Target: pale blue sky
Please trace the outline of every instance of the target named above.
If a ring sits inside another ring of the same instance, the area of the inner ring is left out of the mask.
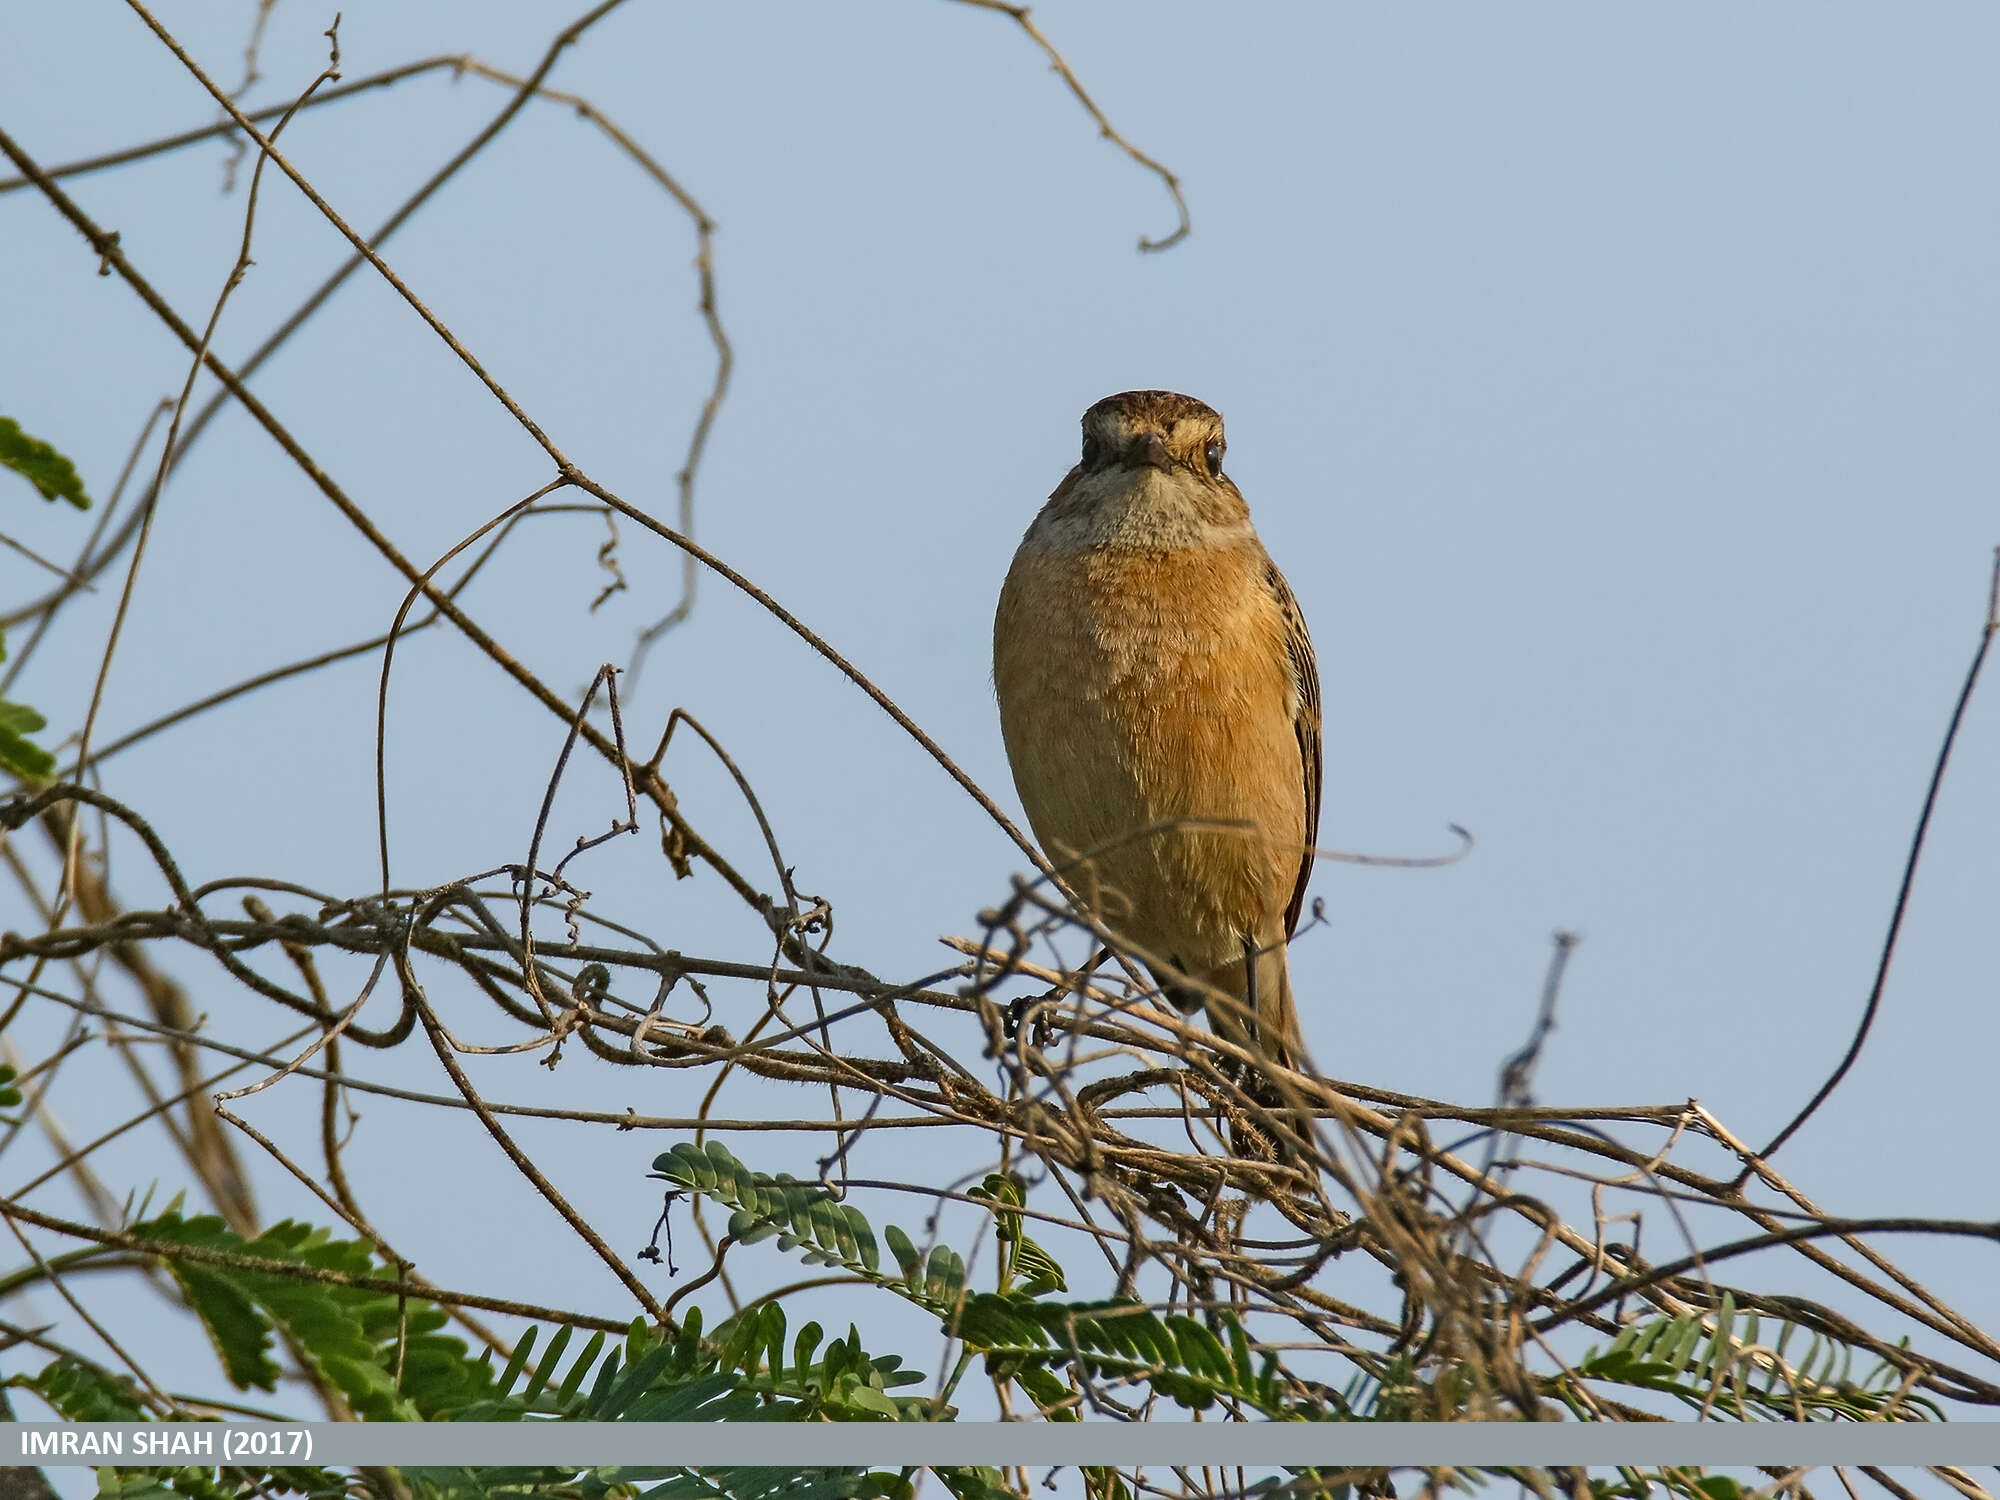
[[[1749,1138],[1782,1125],[1840,1055],[1866,993],[1926,777],[1984,607],[2000,456],[1998,13],[1981,5],[1233,7],[1049,0],[1035,14],[1121,129],[1183,177],[1195,232],[1162,256],[1133,249],[1174,222],[1160,184],[1108,146],[1005,18],[947,4],[659,5],[633,0],[564,60],[552,82],[587,95],[668,165],[719,221],[715,266],[738,369],[702,475],[698,535],[845,650],[1011,808],[988,673],[991,605],[1014,542],[1073,456],[1080,410],[1107,391],[1158,384],[1203,397],[1228,418],[1231,467],[1315,631],[1327,711],[1326,840],[1370,852],[1434,852],[1463,823],[1478,851],[1444,873],[1324,868],[1314,887],[1332,921],[1294,950],[1310,1044],[1332,1076],[1477,1102],[1527,1027],[1552,928],[1583,932],[1537,1092],[1551,1104],[1700,1100]],[[687,222],[570,112],[540,105],[389,247],[388,258],[587,471],[662,516],[712,357],[694,310]],[[693,621],[656,652],[630,716],[648,741],[674,702],[701,715],[755,780],[804,887],[836,902],[839,956],[897,976],[933,969],[1023,861],[887,719],[770,620],[711,579]],[[2000,691],[1969,713],[1873,1045],[1782,1165],[1830,1211],[1991,1215]],[[384,628],[402,590],[247,420],[220,421],[169,492],[106,706],[110,733],[254,670]],[[257,389],[412,555],[426,559],[549,476],[544,459],[384,286],[359,277]],[[357,664],[212,716],[110,764],[106,786],[153,818],[197,879],[254,870],[357,893],[372,883],[372,665]],[[102,493],[147,407],[185,373],[181,351],[32,194],[0,198],[8,412],[67,450]],[[409,648],[395,688],[390,736],[398,879],[413,885],[520,858],[560,731],[467,649],[433,636]],[[0,62],[0,122],[46,164],[205,122],[207,102],[123,6],[94,0],[22,13]],[[503,563],[472,603],[551,682],[577,689],[672,597],[677,561],[626,529],[629,593],[593,617],[597,523],[572,519]],[[435,76],[301,118],[288,149],[344,214],[369,227],[500,105],[499,89]],[[175,304],[198,320],[223,279],[241,223],[213,144],[72,185]],[[441,1263],[473,1241],[562,1242],[469,1132],[417,1168],[393,1109],[373,1104],[356,1143],[396,1237]],[[444,51],[524,71],[568,13],[539,5],[345,3],[347,76]],[[280,180],[266,183],[256,260],[216,342],[236,359],[339,258],[333,234]],[[606,852],[584,877],[606,904],[688,950],[746,951],[757,928],[710,880],[674,885],[641,847]],[[619,1243],[645,1232],[632,1184],[656,1143],[548,1136],[565,1188]],[[109,613],[101,598],[34,665],[17,694],[71,725]],[[1990,1245],[1891,1247],[1967,1313],[2000,1322]],[[260,101],[298,89],[321,63],[326,12],[283,0],[272,17]],[[251,7],[173,4],[162,13],[196,55],[234,82]],[[554,1079],[521,1064],[510,1096],[678,1107],[576,1060]],[[753,826],[694,757],[678,779],[698,821],[754,868]],[[7,527],[60,553],[79,525],[15,496]],[[280,1029],[184,956],[206,1006]],[[474,1168],[494,1186],[437,1220],[437,1181]],[[609,784],[564,803],[575,833],[616,811]],[[313,1101],[277,1090],[261,1118],[301,1130]],[[104,1165],[122,1188],[162,1168],[138,1151]],[[571,1296],[617,1301],[608,1279],[583,1266]],[[40,585],[11,555],[0,566],[10,597]],[[468,1027],[505,1040],[464,993],[451,995]]]

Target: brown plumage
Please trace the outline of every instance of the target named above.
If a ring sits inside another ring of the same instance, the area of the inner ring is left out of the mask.
[[[1026,813],[1046,851],[1108,928],[1147,957],[1168,994],[1189,1008],[1203,999],[1172,970],[1255,1005],[1254,1028],[1210,1005],[1211,1025],[1289,1065],[1300,1035],[1284,946],[1300,916],[1318,827],[1321,783],[1320,697],[1312,646],[1294,596],[1256,537],[1243,496],[1222,472],[1222,419],[1201,401],[1166,391],[1136,391],[1105,398],[1084,414],[1084,458],[1062,481],[1027,532],[1003,586],[995,623],[995,679],[1007,752]]]

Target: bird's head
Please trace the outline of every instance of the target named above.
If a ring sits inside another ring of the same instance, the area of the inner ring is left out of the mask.
[[[1188,396],[1161,390],[1138,390],[1105,397],[1083,414],[1081,458],[1057,489],[1029,532],[1028,544],[1065,550],[1120,546],[1161,549],[1230,543],[1249,533],[1248,509],[1235,485],[1223,472],[1224,439],[1222,418],[1213,408]]]
[[[1090,407],[1083,416],[1081,466],[1085,474],[1120,467],[1170,471],[1178,468],[1213,481],[1222,478],[1225,441],[1221,415],[1195,398],[1168,391],[1139,389],[1108,396]]]

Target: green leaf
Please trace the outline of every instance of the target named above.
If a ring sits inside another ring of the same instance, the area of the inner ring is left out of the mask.
[[[205,1264],[189,1262],[169,1264],[177,1280],[208,1332],[228,1378],[239,1389],[274,1391],[282,1370],[271,1356],[273,1341],[270,1322],[239,1282]]]
[[[19,1384],[31,1389],[67,1420],[78,1422],[127,1422],[147,1420],[150,1415],[138,1396],[136,1384],[130,1378],[116,1375],[65,1353],[32,1378],[18,1376],[10,1378],[7,1384]]]
[[[236,1469],[230,1482],[216,1483],[212,1472],[194,1468],[139,1467],[99,1470],[100,1495],[167,1497],[171,1500],[236,1500],[241,1495],[259,1493],[308,1495],[327,1500],[344,1500],[346,1486],[343,1477],[321,1469],[302,1467]],[[59,1414],[72,1422],[138,1422],[152,1420],[153,1414],[139,1398],[134,1381],[69,1355],[60,1356],[34,1377],[14,1375],[4,1385],[33,1390]]]
[[[803,1384],[812,1364],[812,1357],[823,1337],[823,1328],[815,1321],[810,1321],[798,1331],[793,1348],[793,1366]]]
[[[814,1469],[747,1467],[708,1467],[703,1469],[653,1470],[623,1469],[600,1471],[599,1477],[607,1483],[627,1483],[640,1478],[662,1478],[665,1482],[640,1493],[639,1500],[908,1500],[911,1487],[896,1474],[852,1469]]]
[[[14,420],[0,415],[0,466],[14,471],[27,478],[45,500],[64,499],[79,510],[89,509],[91,502],[71,461],[47,443],[26,434]]]
[[[55,770],[55,758],[50,752],[26,739],[24,735],[44,729],[46,723],[40,714],[24,705],[0,702],[0,765],[23,780],[35,783],[47,782]]]
[[[1003,1241],[1011,1240],[1018,1234],[1021,1216],[1018,1211],[1025,1199],[1020,1181],[1009,1174],[995,1172],[987,1175],[981,1186],[971,1189],[966,1196],[995,1204],[996,1236]]]
[[[921,1280],[922,1259],[905,1232],[892,1224],[884,1226],[883,1236],[898,1264],[903,1280],[914,1286]]]
[[[1684,1371],[1690,1367],[1696,1350],[1702,1341],[1705,1333],[1699,1315],[1691,1313],[1682,1316],[1677,1322],[1676,1331],[1670,1351],[1663,1354],[1664,1362],[1677,1371]]]
[[[727,1226],[728,1236],[744,1244],[753,1244],[779,1233],[778,1225],[749,1208],[742,1208],[733,1211]]]
[[[1142,1304],[1126,1301],[1063,1303],[1043,1300],[1046,1293],[1065,1289],[1062,1266],[1021,1232],[1023,1188],[1016,1180],[995,1173],[973,1194],[990,1202],[1012,1267],[1026,1280],[1014,1290],[968,1294],[964,1259],[952,1245],[937,1243],[921,1251],[897,1225],[882,1225],[881,1236],[897,1264],[894,1276],[879,1270],[873,1232],[861,1212],[816,1184],[751,1171],[716,1141],[700,1148],[678,1144],[654,1159],[659,1175],[731,1208],[730,1233],[740,1244],[773,1237],[810,1263],[842,1263],[862,1278],[928,1308],[971,1354],[983,1354],[991,1378],[1014,1382],[1043,1408],[1068,1401],[1072,1387],[1055,1372],[1068,1367],[1079,1377],[1144,1385],[1191,1411],[1203,1411],[1226,1399],[1281,1420],[1352,1418],[1348,1403],[1284,1375],[1275,1354],[1256,1355],[1238,1318],[1222,1311],[1207,1324],[1182,1317],[1164,1319]],[[889,1388],[924,1379],[892,1356],[870,1361],[862,1352],[857,1330],[828,1344],[817,1367],[810,1363],[817,1342],[803,1333],[787,1354],[782,1310],[766,1302],[724,1322],[709,1345],[717,1368],[743,1372],[743,1390],[780,1403],[768,1415],[810,1412],[821,1419],[934,1419],[922,1397],[888,1397]],[[1624,1334],[1609,1359],[1637,1363]],[[1413,1398],[1422,1394],[1407,1371],[1399,1378]]]
[[[496,1385],[496,1393],[502,1396],[508,1395],[523,1371],[535,1345],[540,1329],[532,1324],[517,1343],[508,1363]]]
[[[1051,1291],[1067,1291],[1067,1284],[1063,1267],[1036,1241],[1024,1234],[1016,1238],[1012,1268],[1013,1275],[1022,1279],[1019,1290],[1030,1296],[1039,1296]]]
[[[949,1246],[940,1244],[933,1246],[925,1266],[921,1289],[925,1297],[936,1306],[947,1306],[956,1302],[964,1289],[965,1271],[963,1259]]]
[[[665,1393],[635,1407],[628,1415],[628,1420],[646,1422],[730,1420],[726,1413],[733,1409],[743,1411],[750,1409],[739,1404],[733,1407],[728,1400],[739,1384],[739,1378],[732,1372],[719,1372],[705,1376],[677,1389]]]
[[[956,1500],[1013,1500],[1012,1492],[1005,1487],[1004,1477],[997,1468],[969,1466],[942,1466],[932,1470]]]
[[[338,1388],[360,1416],[374,1421],[433,1418],[492,1394],[491,1367],[470,1357],[464,1343],[439,1332],[444,1314],[427,1302],[313,1279],[267,1270],[176,1257],[181,1247],[217,1250],[263,1261],[362,1276],[391,1274],[366,1242],[337,1240],[321,1229],[287,1220],[246,1241],[213,1215],[186,1218],[172,1212],[132,1226],[134,1237],[153,1243],[204,1325],[231,1381],[240,1388],[274,1389],[279,1370],[271,1354],[280,1329],[317,1371]],[[400,1365],[404,1384],[399,1391],[395,1374]]]
[[[1943,1414],[1928,1397],[1908,1394],[1894,1411],[1888,1402],[1901,1377],[1885,1360],[1861,1385],[1826,1378],[1834,1368],[1851,1369],[1854,1347],[1811,1334],[1805,1356],[1796,1367],[1785,1363],[1784,1351],[1798,1325],[1782,1322],[1774,1348],[1757,1343],[1755,1315],[1746,1316],[1741,1336],[1728,1331],[1736,1316],[1733,1299],[1726,1295],[1717,1303],[1715,1327],[1690,1342],[1688,1328],[1699,1325],[1699,1314],[1657,1319],[1624,1328],[1606,1349],[1590,1351],[1572,1368],[1585,1378],[1667,1393],[1689,1406],[1740,1420],[1789,1419],[1802,1412],[1807,1420],[1938,1420]]]
[[[850,1264],[859,1264],[865,1273],[874,1274],[879,1270],[879,1252],[875,1235],[867,1218],[851,1204],[841,1204],[841,1211],[849,1232],[855,1243],[855,1254],[850,1257]]]
[[[1699,1373],[1711,1381],[1721,1378],[1736,1347],[1732,1329],[1735,1313],[1733,1293],[1726,1291],[1722,1294],[1716,1313],[1716,1325],[1707,1355],[1699,1367]]]
[[[899,1419],[901,1415],[900,1409],[892,1399],[872,1387],[857,1383],[844,1392],[847,1403],[864,1411],[875,1413],[893,1420]]]
[[[576,1396],[584,1378],[595,1362],[606,1341],[606,1334],[601,1329],[592,1335],[583,1352],[575,1362],[556,1395],[556,1402],[559,1407],[568,1407]]]
[[[764,1304],[758,1315],[759,1332],[764,1359],[773,1377],[782,1374],[784,1367],[787,1322],[783,1307],[775,1300]]]
[[[528,1385],[520,1398],[524,1405],[531,1406],[555,1376],[560,1367],[560,1360],[574,1332],[572,1325],[564,1324],[557,1331],[540,1361],[535,1368]]]
[[[846,1248],[841,1245],[841,1230],[844,1226],[838,1207],[830,1199],[822,1198],[808,1204],[806,1212],[814,1243],[825,1250],[831,1251],[835,1262],[852,1256],[856,1248],[850,1233]]]
[[[629,1362],[601,1398],[590,1402],[588,1414],[590,1420],[617,1420],[624,1416],[654,1385],[672,1360],[673,1350],[664,1344],[650,1349],[635,1361]],[[612,1368],[608,1360],[606,1370]]]
[[[1065,1406],[1072,1393],[1059,1377],[1045,1367],[1029,1366],[1014,1372],[1014,1379],[1040,1410],[1046,1413],[1049,1420],[1074,1422],[1081,1419],[1074,1405]]]
[[[114,1468],[102,1468],[95,1471],[99,1483],[98,1500],[183,1500],[175,1491],[167,1487],[149,1473],[125,1474]]]
[[[584,1410],[589,1411],[603,1409],[609,1400],[610,1393],[618,1378],[623,1348],[615,1348],[605,1359],[599,1369],[591,1390],[584,1403]]]

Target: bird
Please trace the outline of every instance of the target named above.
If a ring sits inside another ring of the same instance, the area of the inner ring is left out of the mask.
[[[1028,527],[1000,591],[994,625],[994,682],[1005,749],[1022,806],[1043,849],[1094,917],[1148,966],[1166,998],[1186,1012],[1206,1004],[1212,1031],[1281,1066],[1297,1066],[1303,1046],[1287,956],[1313,868],[1322,793],[1321,701],[1316,658],[1297,598],[1256,535],[1244,497],[1225,471],[1223,418],[1204,402],[1171,391],[1137,390],[1106,396],[1083,413],[1081,455]]]

